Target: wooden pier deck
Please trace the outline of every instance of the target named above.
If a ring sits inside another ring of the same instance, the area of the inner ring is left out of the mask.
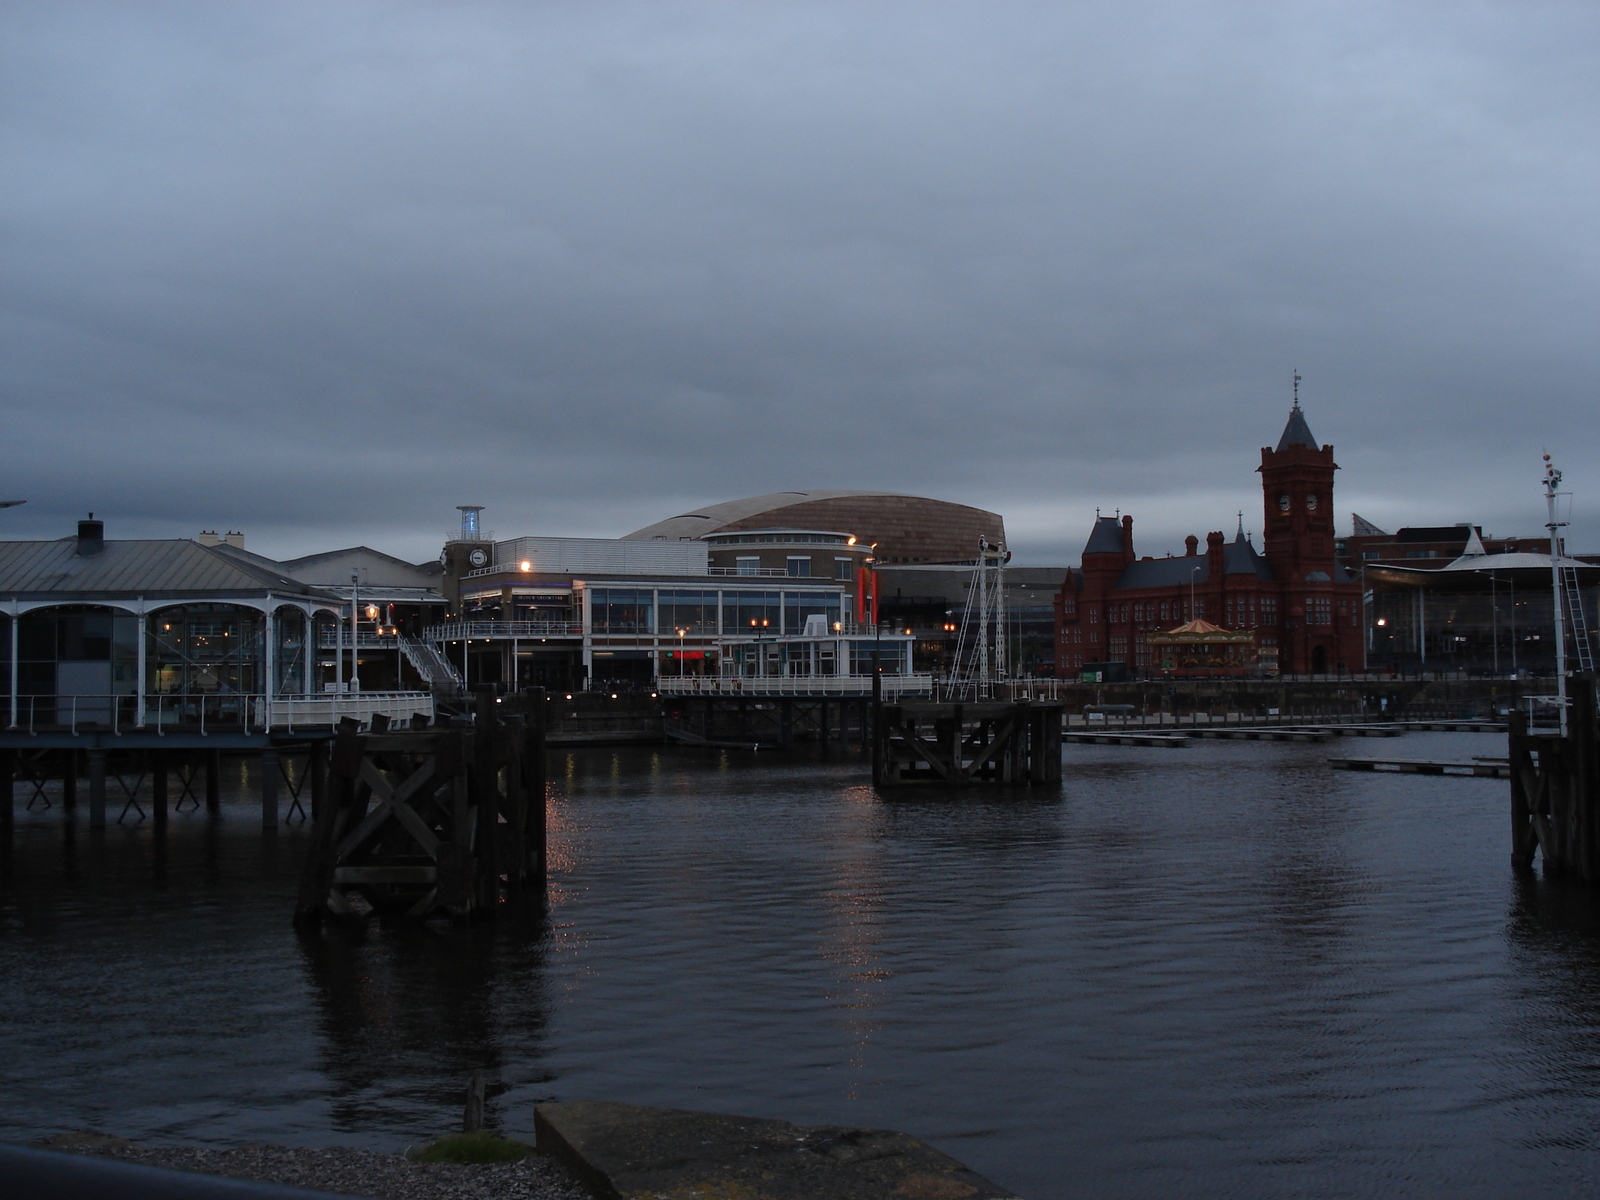
[[[1187,733],[1152,734],[1103,731],[1099,732],[1063,732],[1062,737],[1063,743],[1179,748],[1188,746],[1190,739]]]
[[[1488,761],[1457,762],[1414,760],[1388,760],[1357,758],[1333,758],[1328,761],[1332,768],[1341,770],[1505,779],[1512,778],[1511,764]]]

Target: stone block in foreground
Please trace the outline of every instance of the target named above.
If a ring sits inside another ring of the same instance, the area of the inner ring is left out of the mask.
[[[793,1125],[782,1121],[593,1101],[538,1104],[535,1116],[538,1148],[561,1158],[601,1196],[613,1200],[987,1200],[1014,1196],[916,1138],[888,1131]]]

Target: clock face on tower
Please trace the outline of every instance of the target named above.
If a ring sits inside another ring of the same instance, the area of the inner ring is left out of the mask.
[[[1278,505],[1281,512],[1288,512],[1291,507],[1291,498],[1288,494],[1284,494],[1279,497]]]
[[[469,556],[469,560],[474,567],[482,567],[488,563],[488,555],[483,549],[474,549]]]
[[[1315,493],[1306,495],[1306,507],[1308,511],[1316,511],[1318,506],[1318,498]]]

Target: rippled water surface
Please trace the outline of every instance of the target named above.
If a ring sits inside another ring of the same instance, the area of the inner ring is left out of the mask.
[[[1415,734],[1402,740],[1327,745],[1203,744],[1184,750],[1068,746],[1062,791],[873,794],[858,763],[627,748],[555,755],[549,917],[522,910],[489,927],[385,928],[296,936],[288,920],[304,839],[298,828],[263,836],[247,801],[175,817],[163,845],[146,825],[94,835],[64,826],[59,808],[21,815],[14,877],[0,907],[0,1136],[14,1140],[88,1124],[155,1141],[342,1143],[394,1148],[449,1127],[468,1071],[489,1068],[503,1127],[527,1133],[537,1099],[601,1098],[914,1131],[1027,1197],[1593,1195],[1600,1191],[1600,939],[1589,898],[1510,873],[1505,782],[1333,773],[1330,753],[1459,760],[1504,750],[1488,735]]]

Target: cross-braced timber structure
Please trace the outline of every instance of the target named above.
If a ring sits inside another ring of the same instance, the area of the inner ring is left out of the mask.
[[[1509,740],[1513,849],[1513,863],[1530,868],[1536,854],[1542,857],[1546,873],[1572,877],[1588,883],[1600,882],[1600,723],[1596,709],[1595,676],[1589,672],[1568,677],[1564,731],[1531,729],[1527,713],[1512,713]]]
[[[1051,703],[960,703],[910,702],[902,704],[881,704],[876,708],[872,753],[873,783],[880,787],[920,784],[966,785],[980,783],[1024,785],[1060,783],[1062,768],[1062,705]]]
[[[439,730],[362,733],[348,725],[334,737],[328,763],[329,787],[315,814],[313,835],[294,917],[297,926],[315,925],[331,917],[362,916],[373,911],[419,919],[437,916],[465,919],[491,917],[506,894],[544,883],[545,795],[543,703],[478,695],[472,724]]]

